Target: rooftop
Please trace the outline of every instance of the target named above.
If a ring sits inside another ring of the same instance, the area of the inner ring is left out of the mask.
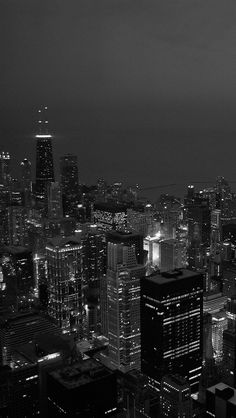
[[[67,245],[77,246],[81,244],[81,241],[78,237],[74,236],[64,237],[58,236],[48,240],[47,245],[47,247],[57,247],[62,248],[66,246]]]
[[[59,368],[51,372],[50,375],[68,389],[72,389],[89,383],[102,377],[104,377],[112,373],[112,372],[99,363],[95,360],[91,359],[87,359],[76,363],[72,365]]]
[[[217,390],[222,392],[223,397],[228,400],[228,402],[234,405],[236,405],[236,389],[231,387],[226,384],[222,382],[219,383],[207,389],[207,391],[212,392],[210,393],[216,394],[216,392]],[[227,395],[225,398],[224,394]]]
[[[148,280],[156,284],[160,285],[178,281],[180,281],[187,278],[196,277],[200,274],[186,269],[177,269],[171,271],[165,272],[159,273],[161,272],[154,272],[150,275],[145,277],[145,280]]]

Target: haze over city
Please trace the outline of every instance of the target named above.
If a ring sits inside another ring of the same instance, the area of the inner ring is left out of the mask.
[[[234,1],[228,1],[226,6],[220,1],[152,1],[111,0],[91,1],[65,1],[58,0],[46,2],[24,0],[19,2],[10,0],[1,3],[1,95],[0,99],[1,119],[0,130],[2,146],[14,156],[15,144],[21,144],[18,148],[19,159],[23,158],[25,148],[30,160],[35,153],[35,144],[32,135],[35,131],[34,121],[37,109],[42,104],[48,104],[50,128],[55,135],[54,150],[56,158],[68,149],[78,155],[80,179],[84,182],[93,183],[101,176],[111,181],[123,181],[129,184],[141,183],[147,186],[197,180],[213,179],[218,175],[224,175],[231,180],[235,180],[234,165],[235,131],[235,48],[236,36],[234,26],[236,12]]]

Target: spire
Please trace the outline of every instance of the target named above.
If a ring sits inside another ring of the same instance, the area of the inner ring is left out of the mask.
[[[38,109],[37,116],[37,123],[38,133],[36,136],[36,138],[50,138],[53,136],[49,134],[48,127],[47,111],[48,107],[46,106],[42,106]]]

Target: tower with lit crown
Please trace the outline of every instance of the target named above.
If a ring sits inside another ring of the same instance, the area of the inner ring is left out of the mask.
[[[38,110],[38,132],[35,136],[37,140],[36,149],[36,199],[38,204],[43,206],[47,203],[48,187],[51,182],[54,182],[53,152],[52,151],[52,136],[48,130],[48,121],[46,116],[47,110],[47,105]]]

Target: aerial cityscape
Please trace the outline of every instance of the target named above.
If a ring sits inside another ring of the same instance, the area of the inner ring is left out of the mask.
[[[1,386],[0,409],[2,417],[60,416],[99,417],[175,417],[236,416],[236,256],[236,195],[225,178],[219,176],[211,186],[200,189],[193,184],[187,185],[183,199],[168,193],[161,193],[153,203],[142,194],[148,191],[137,186],[124,187],[120,181],[110,184],[100,177],[94,185],[80,184],[77,156],[69,153],[60,157],[58,180],[54,168],[54,148],[57,142],[50,132],[47,106],[43,105],[38,109],[37,132],[35,136],[35,177],[32,168],[32,162],[26,157],[18,163],[19,178],[14,177],[11,156],[7,150],[0,152],[0,209],[1,213],[0,240],[0,336]],[[217,416],[216,406],[219,401],[222,409]]]
[[[49,0],[3,0],[0,6],[0,87],[0,418],[58,417],[101,418],[236,418],[236,262],[235,79],[236,5],[232,0],[224,7],[221,0]]]

